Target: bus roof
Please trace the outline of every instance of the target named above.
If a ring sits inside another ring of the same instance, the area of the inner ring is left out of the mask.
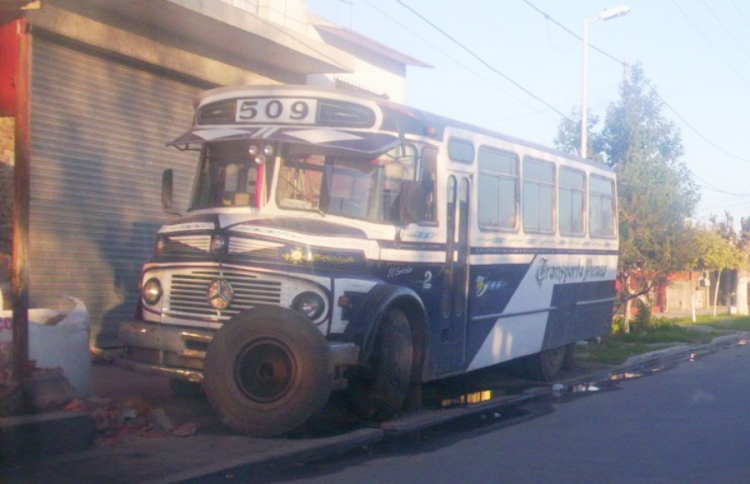
[[[519,145],[556,156],[587,164],[606,171],[611,171],[611,167],[604,163],[582,158],[574,154],[563,152],[554,148],[411,107],[399,104],[367,92],[308,85],[249,85],[221,87],[205,91],[198,96],[194,103],[196,113],[203,106],[222,101],[250,97],[277,96],[318,96],[322,98],[357,101],[379,106],[384,116],[380,127],[386,131],[393,131],[393,135],[382,133],[365,133],[360,130],[348,131],[347,135],[356,135],[359,139],[357,143],[364,141],[362,152],[374,152],[380,149],[387,149],[398,143],[399,137],[404,134],[415,134],[428,137],[424,129],[429,128],[434,130],[433,139],[441,139],[446,128],[460,129]],[[202,126],[195,124],[193,129],[167,144],[175,146],[221,140],[252,138],[262,135],[258,127],[243,126],[239,124],[216,126]],[[343,140],[333,140],[327,145],[340,148],[351,148],[354,143],[347,143]],[[285,139],[283,135],[288,135],[289,129],[280,128],[267,139]],[[305,129],[316,130],[317,126],[299,126],[291,129],[298,131]]]

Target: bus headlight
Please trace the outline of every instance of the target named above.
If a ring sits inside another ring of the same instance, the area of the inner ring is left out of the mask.
[[[313,321],[322,315],[325,307],[325,303],[321,296],[313,292],[304,292],[297,295],[292,302],[292,309],[293,309]]]
[[[160,282],[157,278],[150,278],[144,285],[142,291],[142,295],[143,299],[147,304],[152,305],[158,303],[163,293],[162,288]]]

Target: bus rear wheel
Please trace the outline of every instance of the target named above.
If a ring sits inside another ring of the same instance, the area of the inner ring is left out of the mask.
[[[331,393],[330,350],[325,339],[318,329],[297,313],[283,312],[278,308],[259,308],[240,315],[222,326],[208,347],[205,369],[204,387],[209,400],[224,422],[236,431],[256,437],[273,437],[282,435],[298,427],[323,408]]]
[[[409,389],[413,356],[412,336],[408,320],[402,311],[394,308],[389,310],[379,326],[374,350],[367,369],[359,368],[349,382],[349,401],[353,413],[366,420],[381,421],[391,418],[402,408]]]
[[[542,351],[534,355],[529,356],[525,361],[524,369],[528,378],[535,380],[548,382],[554,380],[560,372],[566,360],[567,346],[560,347]]]

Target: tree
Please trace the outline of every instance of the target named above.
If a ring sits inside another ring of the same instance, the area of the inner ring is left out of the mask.
[[[738,235],[734,228],[734,217],[727,210],[723,221],[719,221],[715,215],[710,216],[710,228],[720,236],[730,248],[724,248],[724,261],[717,261],[715,256],[708,260],[716,266],[719,262],[727,263],[721,269],[711,268],[719,271],[717,277],[717,284],[714,291],[714,316],[716,316],[718,301],[719,286],[721,282],[721,273],[723,269],[736,269],[737,279],[733,280],[737,284],[734,303],[730,300],[729,304],[738,304],[744,300],[742,311],[746,315],[746,302],[747,298],[746,289],[746,284],[741,284],[740,280],[747,277],[747,270],[750,265],[750,219],[741,218],[740,225],[740,231]],[[739,295],[742,291],[746,292],[744,296]]]
[[[738,310],[738,314],[746,315],[749,313],[748,302],[748,280],[750,280],[750,247],[750,218],[742,217],[740,220],[740,231],[738,235],[738,240],[737,245],[741,255],[741,265],[737,273],[737,280],[736,297],[735,301]]]
[[[558,134],[554,141],[556,147],[562,151],[570,153],[574,153],[582,156],[580,151],[581,139],[581,113],[578,111],[573,113],[570,117],[563,119],[558,127]],[[594,130],[599,121],[599,117],[590,113],[587,117],[587,152],[591,158],[599,161],[603,161],[601,151],[601,137]]]
[[[714,225],[713,230],[705,228],[699,228],[694,231],[693,236],[693,241],[695,253],[692,259],[689,263],[688,267],[692,269],[701,269],[717,272],[717,281],[714,290],[714,307],[713,314],[716,318],[717,310],[718,296],[721,279],[721,274],[724,269],[734,269],[742,266],[742,254],[739,248],[734,244],[732,240],[724,236],[721,232],[721,227]]]
[[[750,254],[750,217],[742,217],[740,220],[740,233],[738,237],[738,245],[741,251],[746,254]]]
[[[621,305],[665,283],[670,272],[684,268],[690,259],[690,232],[686,222],[693,212],[699,200],[698,189],[682,157],[684,153],[679,130],[662,114],[663,102],[649,86],[640,65],[636,64],[621,85],[619,99],[608,106],[602,131],[591,130],[592,157],[612,166],[618,175],[618,203],[620,248],[618,274],[622,289],[618,297]],[[556,146],[563,151],[574,152],[573,123],[563,120],[558,128]],[[630,291],[630,276],[636,273],[646,282],[637,292]],[[629,311],[626,310],[626,331]]]

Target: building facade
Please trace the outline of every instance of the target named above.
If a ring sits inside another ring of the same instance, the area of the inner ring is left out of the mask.
[[[32,29],[31,93],[31,200],[28,271],[31,307],[51,307],[65,293],[83,300],[90,311],[94,343],[101,347],[115,346],[118,323],[133,314],[141,263],[150,255],[156,229],[167,220],[160,207],[160,173],[169,167],[175,171],[176,205],[184,211],[192,184],[195,154],[164,146],[190,126],[193,113],[192,101],[201,90],[217,86],[243,84],[328,84],[343,88],[366,89],[400,102],[404,100],[406,65],[426,65],[352,32],[310,16],[305,0],[157,0],[124,2],[120,0],[44,0],[41,9],[26,14]]]

